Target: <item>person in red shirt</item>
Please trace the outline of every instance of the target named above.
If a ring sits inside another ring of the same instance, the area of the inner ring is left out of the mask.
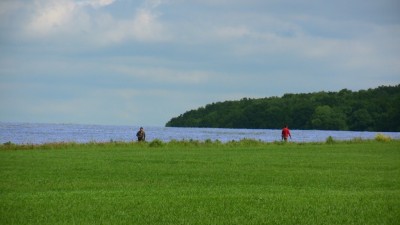
[[[289,130],[287,125],[286,124],[282,130],[282,140],[287,141],[288,137],[292,138],[291,137],[290,130]]]

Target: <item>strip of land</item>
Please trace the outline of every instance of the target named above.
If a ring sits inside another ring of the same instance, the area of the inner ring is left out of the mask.
[[[381,141],[368,141],[356,140],[345,142],[313,143],[266,143],[250,140],[224,143],[217,142],[177,141],[166,143],[159,141],[147,143],[89,143],[85,144],[61,143],[38,145],[14,145],[10,143],[0,147],[0,224],[364,224],[397,224],[400,218],[400,141],[395,140]]]

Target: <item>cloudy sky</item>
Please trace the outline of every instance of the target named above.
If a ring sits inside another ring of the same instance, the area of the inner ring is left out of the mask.
[[[169,119],[187,111],[214,102],[229,100],[238,100],[244,97],[254,98],[276,96],[281,96],[285,93],[296,93],[322,91],[338,91],[344,88],[355,90],[372,88],[382,85],[395,85],[400,83],[400,0],[338,0],[332,1],[310,0],[0,0],[0,122],[28,122],[163,126]]]

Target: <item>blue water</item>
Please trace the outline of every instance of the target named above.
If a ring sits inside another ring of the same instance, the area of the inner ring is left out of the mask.
[[[36,144],[60,142],[74,142],[78,143],[120,141],[128,142],[137,140],[135,135],[140,126],[117,126],[95,125],[61,124],[25,123],[0,123],[0,144],[8,142],[19,144]],[[155,139],[159,139],[163,141],[178,140],[196,140],[203,141],[208,139],[213,140],[218,140],[225,142],[234,140],[249,139],[254,139],[269,142],[280,141],[281,130],[263,129],[234,129],[200,128],[181,128],[159,127],[144,127],[146,134],[146,140],[151,141]],[[291,130],[292,138],[290,141],[297,142],[324,142],[327,137],[331,136],[336,140],[350,140],[354,138],[370,139],[374,139],[377,133],[381,133],[396,139],[400,139],[400,132],[363,132],[341,131],[298,130]]]

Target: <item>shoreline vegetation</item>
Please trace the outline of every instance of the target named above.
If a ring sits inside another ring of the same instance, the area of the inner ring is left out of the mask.
[[[327,92],[323,91],[311,93],[285,94],[281,97],[251,98],[244,98],[240,100],[228,101],[212,103],[199,108],[187,111],[180,115],[171,119],[166,123],[166,127],[234,128],[263,129],[281,129],[284,124],[288,124],[290,129],[309,130],[326,130],[359,131],[396,132],[400,131],[400,84],[393,86],[380,86],[373,89],[354,91],[343,89],[337,92]]]
[[[242,147],[247,146],[258,146],[281,145],[311,145],[334,144],[344,143],[345,144],[371,142],[396,142],[400,143],[400,140],[393,139],[389,136],[379,133],[372,139],[355,138],[348,140],[335,140],[332,136],[328,136],[324,142],[305,142],[287,141],[289,142],[281,141],[267,142],[260,140],[244,138],[240,140],[233,140],[226,142],[222,142],[218,139],[213,141],[209,139],[202,141],[190,139],[191,140],[172,140],[167,142],[157,139],[147,142],[139,142],[135,141],[129,142],[115,141],[111,140],[108,142],[89,142],[85,143],[67,142],[44,143],[40,144],[17,144],[10,142],[6,142],[0,145],[0,150],[16,150],[39,149],[55,149],[70,148],[80,146],[106,147],[121,146],[127,146],[148,147],[152,148],[159,147],[212,147],[225,146],[229,147],[240,146]]]

